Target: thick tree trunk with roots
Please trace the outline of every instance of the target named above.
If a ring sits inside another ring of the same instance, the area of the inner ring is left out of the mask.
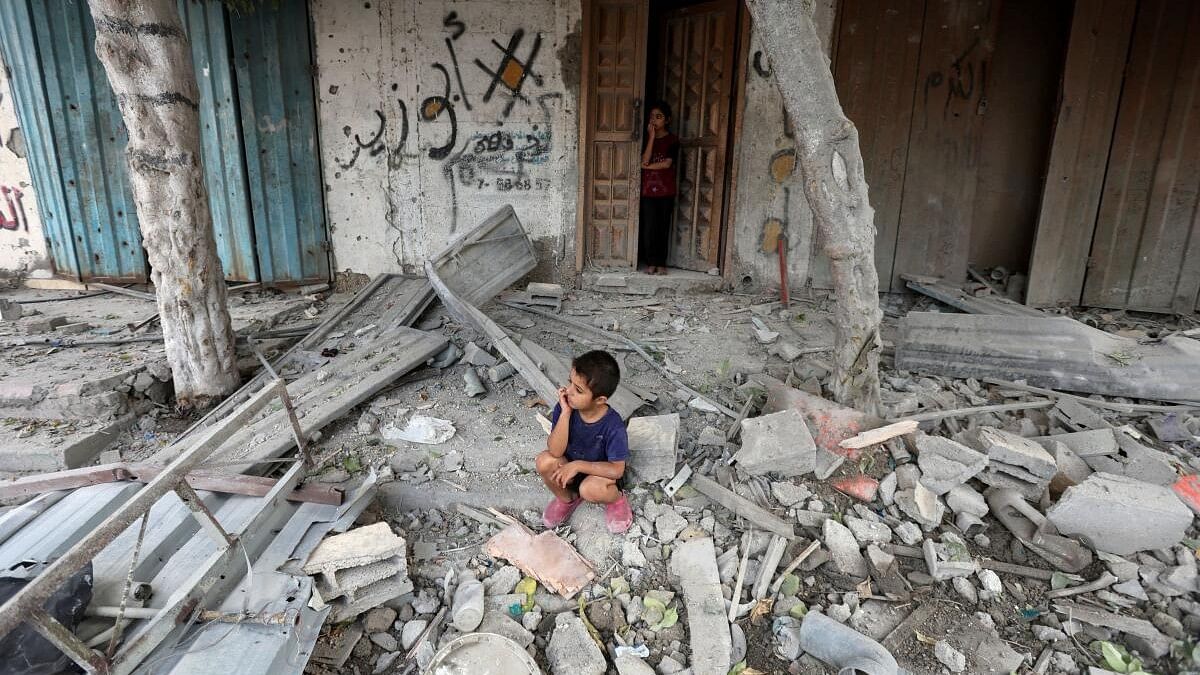
[[[836,302],[834,317],[836,334],[835,365],[831,388],[837,401],[874,414],[879,414],[879,377],[878,372],[880,312],[878,298],[878,278],[874,263],[875,231],[857,130],[844,114],[836,93],[832,71],[810,15],[810,7],[797,0],[747,0],[755,28],[763,43],[796,135],[798,161],[806,194],[824,250],[830,260]]]
[[[197,86],[189,43],[183,31],[175,0],[88,0],[97,35],[95,48],[118,100],[129,137],[127,158],[130,182],[155,288],[168,361],[172,371],[177,401],[182,406],[204,408],[237,389],[239,380],[223,275],[214,239],[201,157]]]

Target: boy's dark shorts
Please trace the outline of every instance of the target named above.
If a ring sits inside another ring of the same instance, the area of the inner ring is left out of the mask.
[[[579,473],[570,481],[566,487],[568,491],[578,496],[580,493],[580,487],[582,483],[590,474]],[[622,492],[626,491],[625,484],[625,474],[621,478],[617,479],[616,484],[618,490]]]

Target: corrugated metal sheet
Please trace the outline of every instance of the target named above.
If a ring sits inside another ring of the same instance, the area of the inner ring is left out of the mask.
[[[85,280],[140,281],[147,279],[147,267],[125,169],[124,150],[127,138],[116,100],[94,51],[94,28],[86,2],[37,2],[7,2],[15,18],[25,18],[28,22],[13,29],[30,33],[33,45],[26,66],[37,64],[27,75],[40,72],[40,87],[31,88],[29,93],[43,100],[31,103],[35,109],[46,108],[50,134],[37,139],[47,147],[34,156],[55,158],[40,172],[43,180],[58,182],[64,208],[49,204],[70,230],[76,254],[78,278]],[[40,198],[44,185],[36,185]]]
[[[202,149],[218,251],[228,280],[297,283],[328,280],[329,270],[318,158],[307,10],[303,0],[287,0],[232,19],[220,0],[180,0],[181,17],[190,37],[200,93]],[[52,257],[60,274],[82,280],[145,281],[148,270],[126,175],[124,150],[127,134],[107,78],[94,53],[94,28],[86,2],[79,0],[18,0],[0,3],[1,40],[6,60],[12,65],[14,98],[28,140],[30,164]]]
[[[33,30],[29,4],[25,2],[0,2],[0,46],[9,72],[11,91],[16,103],[16,111],[26,139],[27,155],[49,252],[57,275],[79,279],[80,270],[70,229],[66,199],[58,173],[57,155],[47,99],[38,62],[37,41]]]
[[[263,282],[294,282],[323,281],[329,279],[329,270],[319,165],[307,6],[303,0],[280,0],[276,6],[261,6],[250,14],[231,17],[230,26],[242,121],[242,129],[260,271]]]
[[[1191,312],[1200,294],[1200,42],[1194,38],[1200,31],[1200,5],[1162,0],[1142,0],[1139,6],[1100,205],[1083,294],[1084,305],[1162,312]]]
[[[233,73],[226,11],[220,0],[179,0],[181,19],[190,41],[199,92],[202,151],[211,208],[214,236],[226,279],[232,281],[259,281],[254,243],[245,164],[242,154],[242,140],[236,86]]]

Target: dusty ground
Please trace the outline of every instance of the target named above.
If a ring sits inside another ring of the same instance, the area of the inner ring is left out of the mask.
[[[540,529],[540,510],[548,496],[533,473],[533,458],[544,447],[545,433],[536,416],[549,414],[519,377],[487,384],[488,392],[472,399],[464,394],[464,363],[442,368],[422,367],[326,429],[314,445],[316,480],[338,483],[372,470],[392,479],[369,518],[385,518],[410,541],[410,563],[418,589],[440,597],[448,570],[467,570],[488,579],[504,566],[479,550],[495,529],[454,512],[454,502],[494,506]],[[1047,649],[1053,657],[1043,672],[1072,673],[1103,662],[1088,643],[1105,635],[1094,630],[1060,642],[1039,640],[1031,630],[1034,624],[1056,630],[1063,625],[1048,609],[1046,582],[1001,574],[1005,589],[999,596],[970,600],[948,583],[931,581],[921,558],[896,558],[912,597],[901,600],[867,596],[816,555],[797,570],[797,592],[737,621],[746,636],[745,665],[765,673],[828,672],[811,657],[784,660],[778,653],[781,619],[814,610],[846,616],[852,627],[881,641],[917,607],[932,608],[893,645],[896,658],[913,672],[946,672],[933,654],[933,643],[941,639],[961,645],[972,639],[1001,643],[1026,656],[1025,669]],[[578,291],[568,296],[561,316],[636,338],[683,382],[735,410],[753,393],[747,379],[761,372],[819,394],[829,369],[819,352],[788,361],[775,354],[781,341],[802,349],[831,346],[830,301],[820,293],[794,300],[792,308],[782,309],[772,297],[718,293],[652,298]],[[640,486],[631,491],[638,522],[624,538],[607,535],[599,509],[582,507],[560,533],[590,559],[597,572],[596,586],[585,591],[589,615],[605,644],[646,645],[650,663],[667,675],[677,662],[689,663],[688,617],[678,598],[669,605],[680,613],[677,625],[654,630],[632,610],[650,592],[678,592],[666,568],[673,544],[661,540],[652,515],[675,511],[689,524],[677,537],[713,536],[726,564],[732,550],[734,569],[747,523],[685,487],[672,501],[656,486]],[[680,414],[679,458],[697,469],[721,477],[738,492],[792,522],[798,508],[835,514],[893,518],[879,503],[861,504],[810,475],[785,482],[807,488],[812,495],[789,509],[776,502],[768,478],[739,476],[725,466],[737,444],[701,446],[696,442],[708,426],[723,434],[732,420],[688,407],[691,396],[679,390],[624,346],[552,320],[493,303],[484,310],[505,328],[567,357],[598,347],[611,349],[622,363],[623,380],[657,397],[638,414]],[[925,378],[893,371],[884,358],[884,401],[889,416],[999,402],[1007,399],[975,382]],[[141,459],[168,442],[191,421],[170,415],[169,406],[156,406],[150,422],[140,422],[113,446],[125,459]],[[1170,318],[1092,311],[1076,317],[1104,329],[1128,335],[1150,336],[1200,325],[1195,317]],[[1049,565],[1023,548],[991,518],[984,534],[968,539],[972,555],[1049,570]],[[949,420],[928,431],[947,435],[973,425],[998,426],[1027,436],[1048,433],[1054,423],[1042,410]],[[450,440],[433,446],[387,440],[388,429],[418,414],[449,420],[457,431]],[[338,306],[345,296],[338,295],[316,304],[297,298],[250,299],[232,309],[240,322],[277,307],[281,317]],[[1194,594],[1179,599],[1157,598],[1130,611],[1147,619],[1165,613],[1187,630],[1200,632],[1200,608]],[[143,357],[155,348],[142,346],[79,353],[30,348],[11,358],[38,359],[78,371],[85,358],[106,359],[127,348]],[[343,672],[372,673],[394,653],[389,639],[363,637]],[[437,303],[418,321],[421,328],[442,332],[461,348],[471,341],[487,348],[480,336],[454,322]],[[862,474],[881,479],[896,469],[895,459],[881,448],[841,467],[831,478]],[[433,616],[413,609],[412,598],[393,600],[389,634],[399,639],[406,621]],[[532,627],[533,648],[542,667],[554,622],[549,610]],[[884,302],[888,317],[937,306],[926,299],[893,297]],[[822,532],[803,526],[784,556],[785,563]],[[1199,667],[1185,658],[1167,657],[1153,664],[1166,673]],[[748,538],[754,568],[769,540],[760,532]],[[986,672],[987,660],[966,648],[966,672]],[[773,345],[760,344],[754,320],[779,336]],[[1166,551],[1138,557],[1140,563],[1174,564]],[[1150,434],[1144,420],[1108,416],[1112,423],[1131,422]],[[1091,580],[1106,569],[1099,561],[1080,575]],[[615,598],[624,609],[605,614],[601,602]],[[887,345],[894,333],[894,318],[888,318],[882,335]],[[630,542],[646,560],[633,562],[624,546]],[[130,300],[128,316],[146,309],[138,300]],[[722,580],[729,591],[729,565],[722,563]],[[107,323],[119,325],[128,317],[117,312]],[[310,672],[331,672],[313,664]]]

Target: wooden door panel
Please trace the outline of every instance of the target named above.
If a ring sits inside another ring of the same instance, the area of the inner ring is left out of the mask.
[[[910,129],[925,6],[925,0],[844,0],[842,4],[835,67],[835,84],[846,115],[858,128],[871,204],[875,210],[876,241],[875,260],[881,292],[891,290],[891,282],[905,173],[909,149],[908,138]]]
[[[1085,305],[1162,312],[1187,312],[1195,303],[1200,287],[1200,231],[1197,226],[1200,210],[1200,43],[1193,38],[1200,30],[1200,6],[1159,0],[1144,0],[1139,6],[1107,167],[1083,293]]]
[[[987,71],[993,50],[1000,3],[987,0],[931,0],[927,1],[902,198],[896,255],[891,288],[903,287],[902,274],[945,276],[954,281],[966,278],[972,216],[983,119],[987,94]]]
[[[718,266],[724,210],[726,152],[737,26],[737,3],[733,0],[719,0],[677,10],[666,15],[660,39],[662,45],[660,95],[674,110],[673,129],[680,139],[680,161],[677,171],[679,190],[668,258],[669,266],[705,271]]]
[[[585,47],[590,65],[586,74],[587,125],[584,137],[588,159],[584,177],[585,254],[591,264],[602,266],[632,267],[636,264],[637,214],[640,186],[638,143],[641,124],[640,108],[644,75],[644,58],[646,27],[646,5],[638,0],[595,0],[590,3],[588,32]]]

